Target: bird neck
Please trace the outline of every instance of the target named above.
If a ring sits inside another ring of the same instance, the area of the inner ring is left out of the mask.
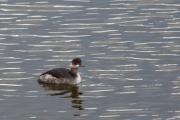
[[[78,68],[70,68],[70,71],[73,76],[73,77],[77,77],[78,72]]]

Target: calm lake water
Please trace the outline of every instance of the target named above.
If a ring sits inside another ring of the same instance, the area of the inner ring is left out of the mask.
[[[87,120],[176,120],[180,119],[180,0],[47,0],[43,1],[39,0],[0,0],[0,120],[70,120],[74,119]],[[42,86],[37,83],[37,79],[40,74],[45,71],[57,67],[68,67],[71,59],[75,57],[81,57],[85,66],[80,71],[83,78],[82,84],[76,87],[71,87],[67,89],[62,89],[56,86]]]

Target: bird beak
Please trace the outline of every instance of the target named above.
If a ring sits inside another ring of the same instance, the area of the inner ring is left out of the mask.
[[[81,65],[80,67],[85,67],[85,65]]]

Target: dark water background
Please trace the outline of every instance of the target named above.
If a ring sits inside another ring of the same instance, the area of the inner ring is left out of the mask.
[[[44,1],[38,0],[0,0],[0,120],[70,120],[74,119],[93,120],[179,120],[180,118],[180,0],[48,0]],[[79,88],[74,87],[68,90],[59,90],[55,88],[43,87],[36,82],[39,74],[49,69],[56,67],[68,67],[70,60],[75,57],[81,57],[86,67],[80,70],[83,81]]]

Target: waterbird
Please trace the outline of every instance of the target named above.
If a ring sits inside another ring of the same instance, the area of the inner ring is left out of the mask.
[[[38,82],[44,84],[55,84],[59,85],[64,84],[79,84],[81,81],[81,77],[79,71],[78,71],[80,67],[83,67],[82,62],[80,58],[74,58],[71,62],[69,66],[71,68],[55,68],[51,70],[47,71],[43,73],[39,76]]]

